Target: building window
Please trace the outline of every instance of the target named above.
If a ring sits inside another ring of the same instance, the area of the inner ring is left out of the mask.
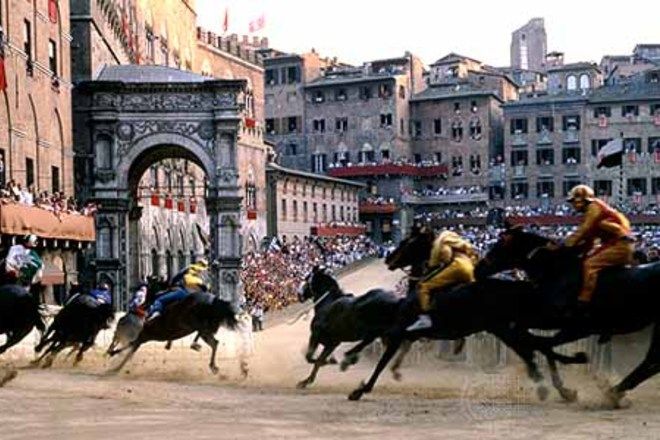
[[[511,194],[513,198],[519,200],[528,198],[528,182],[513,182],[511,185]]]
[[[510,121],[510,134],[524,134],[528,133],[528,122],[526,118],[515,118]]]
[[[405,86],[401,85],[399,87],[399,98],[401,99],[405,99],[406,97],[406,91]]]
[[[599,106],[594,109],[594,118],[607,117],[611,117],[611,107],[607,106]]]
[[[312,171],[316,173],[320,173],[325,172],[327,167],[326,160],[326,154],[317,153],[317,154],[312,155]],[[314,197],[314,193],[313,191],[313,195]]]
[[[49,40],[48,47],[49,64],[49,68],[54,76],[58,76],[57,61],[57,48],[56,44],[53,40]]]
[[[453,106],[455,115],[456,114],[460,114],[461,111],[460,104],[459,102],[454,102]]]
[[[324,91],[315,91],[313,94],[313,102],[316,103],[323,103],[325,100],[325,96],[323,92]]]
[[[562,131],[575,131],[580,130],[580,115],[571,115],[569,116],[562,116]]]
[[[282,220],[287,220],[287,204],[286,199],[282,199],[281,202],[281,216]]]
[[[296,222],[298,221],[298,204],[297,200],[293,200],[292,205],[292,209],[293,221]]]
[[[267,86],[277,85],[278,81],[278,72],[280,72],[276,69],[266,69],[265,74],[265,81]]]
[[[527,150],[516,150],[511,152],[511,165],[514,166],[527,166],[528,164],[528,154]]]
[[[347,166],[350,162],[350,154],[346,151],[342,151],[334,153],[334,163],[337,163],[342,165],[343,166]]]
[[[585,90],[589,89],[591,85],[590,83],[590,79],[589,75],[585,74],[582,74],[580,77],[580,89]]]
[[[554,181],[538,181],[537,184],[537,198],[554,198]]]
[[[380,123],[381,127],[391,127],[392,125],[392,116],[391,112],[386,114],[381,114],[380,117]]]
[[[371,87],[367,86],[361,86],[359,90],[359,95],[360,99],[367,100],[371,99],[372,97],[372,91]]]
[[[312,212],[313,218],[313,222],[316,223],[318,222],[318,205],[315,201],[312,205],[313,214]]]
[[[435,152],[434,154],[435,162],[439,164],[442,163],[442,152]]]
[[[554,150],[550,149],[540,149],[536,151],[537,161],[536,160],[537,165],[543,166],[554,165]]]
[[[579,164],[581,160],[581,151],[579,147],[573,147],[569,148],[563,148],[562,153],[562,163],[566,165],[572,165]]]
[[[637,105],[623,105],[622,108],[621,115],[624,117],[629,117],[638,116],[639,114],[639,106]]]
[[[656,177],[651,179],[651,184],[652,194],[658,196],[656,195],[660,195],[660,177]]]
[[[294,133],[298,132],[298,118],[296,117],[288,117],[288,132],[290,133]]]
[[[627,180],[627,196],[642,195],[647,195],[647,178],[631,178]]]
[[[52,193],[55,193],[60,191],[60,171],[59,167],[53,166],[51,166],[51,189]]]
[[[660,103],[650,104],[650,114],[651,116],[655,116],[660,115]]]
[[[400,135],[403,136],[405,135],[405,122],[404,118],[401,118],[400,121]]]
[[[553,132],[554,130],[554,121],[553,117],[537,117],[536,122],[536,129],[537,133],[545,132],[546,131]]]
[[[421,138],[422,134],[422,125],[421,121],[417,120],[413,121],[412,120],[413,133],[413,137],[417,139]]]
[[[28,187],[34,184],[35,180],[34,167],[34,160],[30,158],[26,158],[25,160],[26,168],[26,186]]]
[[[294,84],[300,82],[300,70],[298,66],[292,66],[287,68],[287,80],[288,84]]]
[[[265,125],[266,133],[272,135],[276,134],[275,125],[275,121],[273,118],[269,118],[265,120]]]
[[[331,221],[334,222],[336,221],[336,207],[337,206],[333,205],[331,207]]]
[[[336,118],[335,123],[335,127],[336,131],[341,132],[346,132],[348,129],[348,118],[344,117],[340,117],[342,118]]]
[[[378,86],[378,96],[381,98],[387,98],[391,97],[392,93],[392,86],[389,84],[382,84]]]
[[[381,156],[382,160],[389,160],[390,158],[390,151],[386,149],[382,149],[384,150],[381,150]]]
[[[594,189],[596,196],[612,196],[612,180],[594,180]]]
[[[286,150],[286,154],[292,156],[296,156],[298,153],[297,148],[297,144],[294,142],[289,142],[287,145]]]
[[[480,140],[482,137],[482,129],[481,125],[480,120],[476,119],[478,120],[472,120],[470,123],[470,137],[475,140]]]
[[[641,138],[625,138],[623,142],[624,147],[624,151],[627,153],[634,152],[638,154],[642,154]]]
[[[454,122],[452,125],[452,139],[456,142],[461,142],[463,135],[463,131],[462,122],[458,121],[459,122]]]
[[[570,75],[567,77],[566,88],[569,91],[573,91],[577,90],[577,79],[574,75]]]
[[[463,174],[463,165],[462,156],[453,156],[452,159],[452,175],[455,177],[462,176]]]
[[[480,155],[476,154],[478,155],[471,155],[470,158],[470,169],[473,175],[480,175],[481,173],[481,160]]]
[[[473,113],[477,113],[478,110],[477,101],[471,101],[471,112]]]
[[[414,156],[414,161],[416,164],[420,164],[422,162],[422,158],[421,154],[417,153],[415,153]]]
[[[652,154],[656,154],[660,153],[660,137],[649,137],[648,140],[648,152]]]
[[[325,132],[325,120],[323,119],[314,119],[313,122],[313,131],[321,133]]]
[[[574,178],[567,178],[569,179],[562,181],[562,186],[563,196],[566,197],[572,188],[582,183],[581,181]]]
[[[307,223],[308,221],[308,203],[309,202],[305,201],[303,203],[303,222]]]
[[[438,135],[441,134],[442,130],[442,126],[441,119],[434,119],[434,134]]]
[[[338,101],[346,101],[347,99],[347,94],[346,89],[345,89],[342,88],[335,91],[335,100]]]
[[[24,20],[23,50],[27,57],[28,61],[32,61],[32,41],[31,22],[28,20]]]

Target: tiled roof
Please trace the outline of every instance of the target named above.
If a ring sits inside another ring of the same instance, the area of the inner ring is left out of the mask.
[[[210,78],[191,72],[163,66],[145,65],[105,65],[95,80],[102,81],[118,81],[126,83],[200,83],[211,80]]]

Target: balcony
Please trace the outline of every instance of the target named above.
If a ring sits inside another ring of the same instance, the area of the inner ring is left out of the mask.
[[[537,145],[552,145],[553,143],[552,134],[550,131],[544,130],[546,131],[542,131],[538,134],[537,141]]]
[[[511,137],[511,145],[515,147],[518,146],[526,146],[527,144],[527,134],[525,133],[514,133]]]
[[[433,177],[448,173],[448,169],[446,165],[442,164],[431,166],[419,166],[412,164],[397,164],[391,163],[389,164],[362,164],[333,168],[328,169],[327,174],[332,177],[344,178],[368,176],[380,176],[387,175],[402,176],[425,177]]]
[[[310,234],[313,236],[323,237],[346,236],[357,236],[365,234],[367,228],[363,225],[345,225],[347,226],[339,225],[332,225],[323,224],[319,225],[310,227]]]
[[[359,206],[359,210],[360,214],[392,214],[398,211],[398,206],[394,203],[381,203],[361,202]]]
[[[418,195],[404,195],[402,198],[402,203],[412,205],[436,205],[447,204],[470,203],[484,203],[488,201],[488,193],[484,192],[479,193],[463,194],[428,195],[430,196]]]
[[[563,143],[566,144],[571,144],[578,143],[580,142],[579,131],[575,130],[568,130],[563,132]]]
[[[10,203],[8,204],[0,204],[0,234],[4,234],[21,236],[29,234],[35,234],[40,238],[66,240],[85,242],[92,242],[96,240],[94,217],[75,214],[61,213],[57,215],[50,211],[40,208]]]
[[[517,165],[511,167],[512,169],[512,176],[520,178],[524,177],[528,177],[526,175],[526,168],[528,168],[524,165]]]

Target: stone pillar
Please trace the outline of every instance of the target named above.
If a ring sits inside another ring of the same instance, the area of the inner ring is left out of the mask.
[[[129,298],[127,268],[129,263],[128,240],[128,219],[129,205],[127,199],[95,199],[100,206],[96,216],[96,228],[97,232],[96,243],[96,249],[91,266],[95,268],[95,283],[105,282],[111,285],[113,293],[113,302],[117,310],[123,310]]]
[[[219,124],[216,137],[216,174],[208,190],[206,205],[210,221],[210,228],[211,242],[210,257],[213,262],[211,270],[211,277],[213,289],[222,298],[237,304],[243,299],[242,287],[240,283],[240,273],[242,257],[242,246],[240,232],[240,210],[241,198],[238,183],[237,160],[237,121],[232,118]]]

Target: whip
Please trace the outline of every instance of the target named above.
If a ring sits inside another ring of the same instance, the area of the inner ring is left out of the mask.
[[[309,314],[309,312],[313,309],[329,295],[331,291],[329,290],[328,290],[317,300],[310,306],[303,310],[292,320],[286,323],[289,325],[293,325],[294,324],[303,317]]]

